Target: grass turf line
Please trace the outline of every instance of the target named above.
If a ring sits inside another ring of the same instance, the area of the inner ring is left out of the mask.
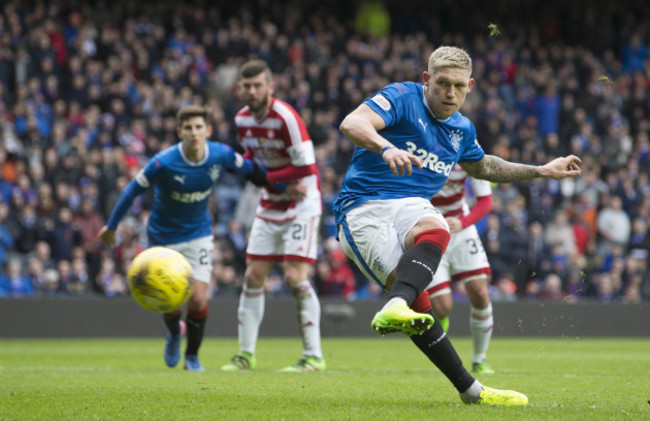
[[[530,402],[526,408],[463,406],[451,385],[405,337],[352,339],[324,338],[323,348],[328,365],[328,372],[313,374],[276,373],[277,369],[290,365],[300,357],[299,339],[260,339],[258,346],[258,370],[251,373],[226,373],[219,370],[237,350],[236,339],[206,339],[200,354],[206,373],[183,372],[181,363],[174,369],[166,368],[162,358],[163,339],[109,339],[3,340],[0,344],[0,420],[139,419],[303,420],[308,419],[409,420],[418,419],[571,420],[650,419],[650,389],[647,375],[650,371],[650,342],[646,339],[529,339],[493,338],[488,357],[497,374],[477,377],[488,386],[518,390],[528,395]],[[466,338],[452,338],[467,367],[471,356],[471,341]]]

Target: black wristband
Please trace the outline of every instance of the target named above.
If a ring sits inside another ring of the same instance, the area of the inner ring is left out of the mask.
[[[253,162],[253,172],[249,175],[247,177],[252,183],[258,187],[268,186],[269,184],[266,173],[257,163]]]

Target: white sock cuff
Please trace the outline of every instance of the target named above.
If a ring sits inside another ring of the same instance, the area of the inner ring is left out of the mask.
[[[399,297],[392,297],[382,308],[382,310],[386,309],[399,302],[406,304],[406,302],[403,298]]]
[[[297,283],[294,287],[296,289],[301,289],[308,286],[309,287],[311,287],[311,283],[309,279]]]
[[[254,298],[256,297],[264,294],[264,288],[249,288],[245,285],[244,285],[242,290],[242,294],[246,296],[248,298]]]
[[[480,398],[480,394],[483,389],[482,384],[476,379],[469,388],[465,391],[460,393],[460,396],[463,402],[468,403],[474,403]]]
[[[471,311],[473,315],[481,317],[488,316],[492,314],[492,305],[493,304],[489,303],[487,308],[483,309],[478,309],[470,305],[471,307]]]

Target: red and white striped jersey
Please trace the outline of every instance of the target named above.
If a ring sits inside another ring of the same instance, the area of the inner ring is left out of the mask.
[[[431,203],[446,217],[461,217],[468,214],[470,209],[465,198],[465,193],[466,179],[469,177],[472,190],[476,197],[488,196],[492,194],[490,183],[485,180],[480,180],[469,176],[461,166],[456,165],[453,169],[448,179],[440,191],[432,198]]]
[[[306,198],[294,203],[286,193],[279,193],[268,187],[264,188],[257,210],[257,217],[274,222],[281,222],[295,219],[297,214],[308,216],[321,215],[322,209],[320,186],[313,145],[303,120],[290,105],[272,97],[270,108],[260,121],[254,115],[247,106],[240,110],[235,117],[240,142],[246,151],[246,156],[254,160],[269,171],[268,178],[271,183],[298,180],[307,187]]]

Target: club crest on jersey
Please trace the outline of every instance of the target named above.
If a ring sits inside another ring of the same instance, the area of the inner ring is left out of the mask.
[[[217,164],[213,165],[209,168],[208,173],[210,177],[213,182],[217,180],[219,178],[220,172],[220,168]]]
[[[455,129],[457,130],[452,130],[450,133],[450,141],[455,151],[458,152],[459,149],[463,138],[462,137],[462,133],[460,129]]]
[[[260,137],[259,136],[258,141],[260,147],[264,147],[265,139],[266,138]]]
[[[274,131],[270,129],[269,129],[267,133],[267,137],[270,139],[274,138]]]

